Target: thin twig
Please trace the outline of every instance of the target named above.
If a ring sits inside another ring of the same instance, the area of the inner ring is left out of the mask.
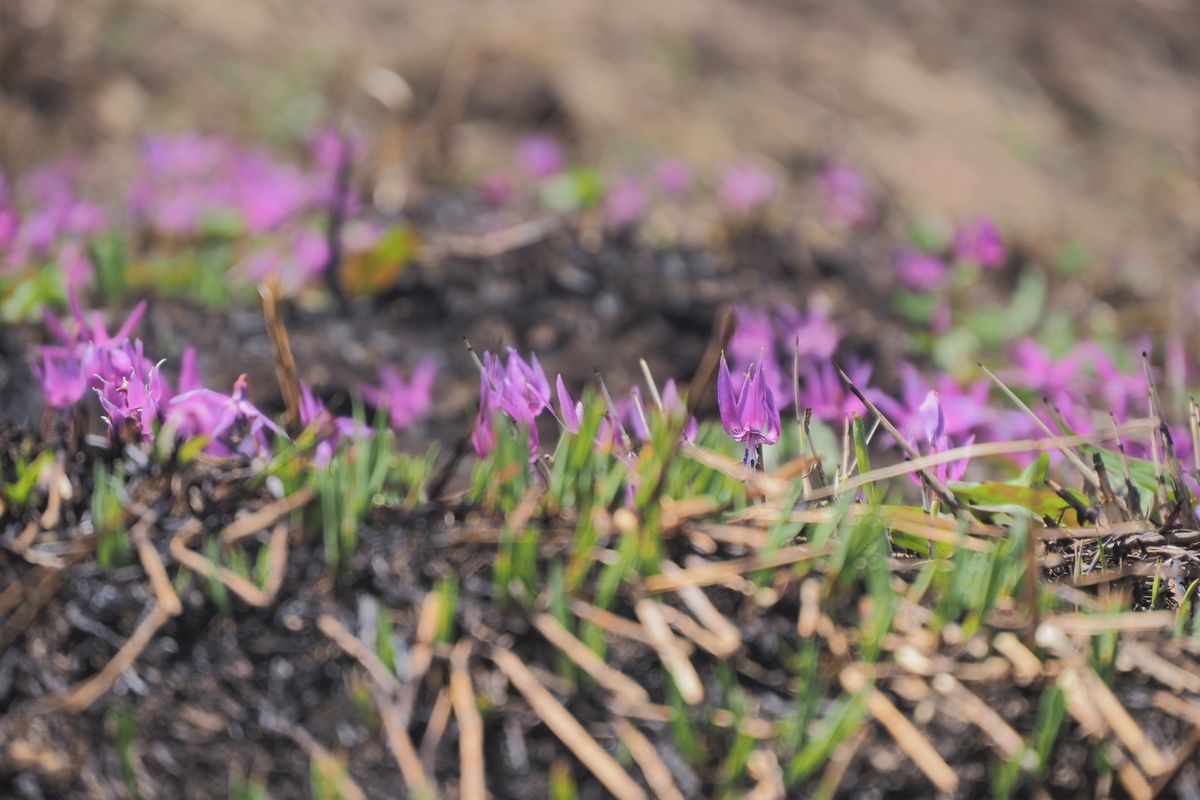
[[[1027,404],[1022,400],[986,366],[978,364],[984,372],[1018,408],[1027,414],[1049,437],[1054,438],[1055,434]],[[1068,446],[1064,445],[1058,449],[1069,460],[1091,485],[1095,486],[1099,485],[1098,477],[1090,467]]]
[[[646,794],[612,756],[608,754],[570,713],[539,681],[530,669],[513,653],[501,648],[492,648],[491,658],[549,728],[618,800],[646,800]]]
[[[450,657],[450,695],[459,730],[460,794],[463,798],[487,798],[486,773],[484,755],[484,737],[483,726],[469,672],[469,659],[472,646],[470,640],[463,639],[455,646]]]
[[[920,454],[907,439],[866,396],[853,382],[840,366],[836,366],[837,371],[853,394],[873,413],[886,430],[890,433],[909,458],[915,461],[921,458]],[[933,472],[923,467],[917,470],[927,484],[949,508],[956,510],[962,510],[963,506],[946,486],[937,477]]]
[[[228,547],[273,525],[293,512],[307,505],[315,496],[315,492],[311,486],[304,486],[292,494],[271,503],[245,516],[237,518],[220,532],[221,543]]]
[[[75,685],[64,693],[39,702],[36,708],[44,712],[62,711],[79,712],[84,711],[109,690],[142,653],[156,634],[170,618],[169,612],[154,602],[149,613],[136,628],[131,636],[106,665],[93,677]]]

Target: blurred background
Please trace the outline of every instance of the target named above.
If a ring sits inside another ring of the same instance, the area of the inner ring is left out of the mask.
[[[200,130],[288,147],[312,130],[335,125],[363,131],[376,142],[371,169],[399,198],[423,180],[475,180],[522,136],[539,129],[560,138],[575,158],[598,167],[634,163],[643,152],[668,152],[697,164],[723,163],[749,152],[770,158],[785,173],[806,174],[814,161],[833,156],[858,166],[912,214],[933,213],[952,218],[985,210],[1026,249],[1077,243],[1116,289],[1147,301],[1166,297],[1173,278],[1190,273],[1200,252],[1200,5],[1185,0],[1009,2],[882,0],[854,3],[698,0],[542,0],[403,2],[371,0],[6,0],[0,4],[0,164],[10,176],[52,157],[84,152],[100,169],[118,171],[145,134]],[[1175,291],[1171,307],[1190,307],[1189,294]]]

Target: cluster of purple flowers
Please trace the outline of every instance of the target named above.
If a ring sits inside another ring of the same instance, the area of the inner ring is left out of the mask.
[[[143,342],[131,337],[145,311],[145,302],[139,304],[115,333],[109,333],[99,312],[84,312],[74,292],[71,293],[71,328],[48,313],[45,322],[57,342],[39,348],[33,368],[50,408],[68,409],[83,401],[90,389],[98,399],[111,433],[118,436],[129,430],[144,441],[152,440],[160,426],[182,438],[208,436],[207,452],[217,456],[260,455],[270,452],[270,434],[284,435],[280,428],[249,401],[246,377],[241,376],[228,396],[203,387],[196,368],[195,351],[189,348],[182,357],[179,378],[174,385],[161,373],[162,361],[154,362],[145,356]]]
[[[536,420],[545,410],[554,413],[551,407],[551,389],[545,373],[535,353],[526,361],[515,348],[509,347],[505,363],[497,354],[486,352],[482,356],[481,383],[479,409],[472,436],[473,445],[479,457],[486,457],[496,445],[494,423],[497,413],[507,416],[527,433],[531,460],[536,460],[540,440]],[[559,375],[557,381],[559,392],[560,412],[557,418],[569,429],[578,430],[580,412],[572,402]]]
[[[573,399],[561,374],[557,375],[553,395],[547,377],[536,355],[531,353],[528,361],[514,348],[509,347],[505,361],[498,355],[487,352],[482,356],[480,402],[471,440],[478,455],[483,458],[491,453],[496,443],[495,420],[498,414],[508,417],[527,435],[531,461],[537,459],[540,440],[536,421],[543,412],[549,412],[565,430],[578,434],[583,413],[582,402]],[[635,442],[650,439],[648,415],[654,412],[646,407],[638,387],[633,387],[625,397],[615,400],[615,408],[608,409],[596,435],[596,447],[628,458],[633,452]],[[674,381],[669,379],[664,385],[660,397],[665,413],[683,412],[684,405]],[[688,418],[683,435],[685,440],[694,440],[698,425],[694,418]]]
[[[901,283],[916,291],[930,291],[942,285],[949,272],[948,261],[970,264],[987,269],[998,268],[1006,262],[1008,255],[1007,248],[997,226],[990,217],[980,216],[964,222],[955,229],[952,244],[947,252],[930,252],[911,246],[902,248],[897,254],[895,260],[896,275]]]
[[[68,286],[73,286],[90,279],[90,265],[86,258],[84,245],[87,239],[105,229],[108,223],[107,215],[100,206],[82,196],[79,185],[81,169],[77,160],[67,159],[31,172],[17,186],[0,174],[0,270],[15,271],[34,265],[58,262]]]
[[[839,425],[849,414],[867,415],[862,403],[847,390],[831,361],[840,341],[839,329],[822,306],[816,305],[803,314],[788,306],[775,311],[745,308],[738,310],[736,331],[728,346],[732,372],[723,365],[717,393],[723,422],[730,435],[749,446],[774,443],[777,412],[794,403],[828,424]],[[1114,418],[1120,422],[1148,412],[1147,384],[1135,358],[1123,366],[1098,344],[1084,341],[1057,359],[1029,338],[1013,344],[1010,369],[1001,372],[1009,387],[1046,400],[1047,407],[1037,413],[1054,430],[1060,417],[1074,433],[1091,433]],[[996,440],[1043,437],[1044,433],[1028,415],[1004,404],[991,405],[991,385],[985,377],[965,384],[946,374],[929,381],[916,367],[903,362],[898,368],[899,392],[894,396],[869,385],[871,368],[847,358],[847,375],[916,444],[923,443],[927,451],[938,452],[979,439]],[[1180,388],[1188,382],[1178,345],[1169,369]],[[1190,455],[1190,437],[1182,428],[1173,436],[1180,456]],[[954,466],[946,475],[953,480],[960,476],[965,464]],[[793,386],[792,360],[798,368],[798,397]],[[1140,446],[1127,442],[1133,452],[1140,453]]]
[[[612,228],[630,227],[644,217],[656,191],[664,197],[678,200],[687,197],[698,183],[690,163],[668,155],[651,164],[645,174],[628,174],[617,178],[607,187],[602,203],[604,218]],[[517,146],[514,169],[491,172],[479,181],[478,188],[482,197],[496,205],[502,205],[519,196],[523,188],[532,188],[561,176],[567,170],[567,158],[558,142],[551,136],[540,134],[523,139]],[[743,160],[728,165],[713,177],[711,184],[717,203],[728,217],[736,219],[752,216],[769,204],[779,192],[776,174],[757,161]],[[865,224],[874,219],[874,209],[862,175],[850,168],[837,163],[823,179],[830,218],[850,226]]]
[[[139,303],[116,332],[109,334],[99,311],[85,312],[74,292],[70,292],[71,327],[46,312],[45,322],[56,342],[39,347],[32,368],[50,408],[69,409],[84,401],[90,390],[96,396],[112,435],[121,435],[130,430],[143,441],[151,441],[160,429],[180,438],[207,437],[206,453],[219,457],[268,455],[272,436],[286,436],[282,430],[250,401],[247,377],[240,376],[228,395],[204,387],[198,371],[195,348],[187,348],[182,355],[178,379],[173,385],[162,373],[163,361],[154,362],[145,356],[143,342],[132,335],[146,310],[145,302]],[[363,385],[362,392],[367,404],[387,412],[393,428],[406,428],[425,414],[429,406],[437,367],[429,361],[420,364],[407,381],[390,365],[380,368],[380,385]],[[334,417],[307,384],[301,384],[300,424],[315,426],[318,434],[316,464],[326,464],[342,440],[368,435],[371,431],[348,417]]]
[[[365,384],[360,387],[364,401],[376,410],[386,412],[388,423],[396,430],[408,427],[425,415],[431,403],[433,386],[436,375],[436,365],[431,361],[423,361],[414,371],[409,379],[405,380],[393,366],[385,365],[379,368],[380,385]],[[316,432],[317,438],[314,461],[318,467],[326,466],[343,442],[373,436],[373,428],[350,417],[334,415],[308,384],[302,381],[299,414],[301,425]]]
[[[135,219],[147,227],[167,235],[197,234],[208,220],[232,213],[251,234],[268,232],[315,209],[325,208],[333,198],[336,171],[341,158],[338,148],[340,140],[333,134],[318,135],[311,144],[311,169],[280,160],[265,151],[244,146],[224,138],[189,134],[153,137],[143,142],[140,170],[131,187],[128,204]]]
[[[329,261],[324,218],[338,191],[337,173],[345,159],[360,152],[361,144],[333,132],[323,132],[310,139],[308,158],[303,166],[224,138],[194,134],[146,138],[127,197],[128,222],[170,240],[189,239],[203,234],[211,223],[256,237],[268,234],[241,266],[247,277],[257,280],[272,272],[280,275],[286,292],[316,277]],[[82,194],[82,162],[69,157],[10,182],[0,173],[0,270],[17,271],[57,263],[68,287],[79,290],[92,282],[92,267],[86,255],[89,241],[110,226],[109,216],[103,208]],[[345,228],[346,249],[368,246],[380,237],[377,229],[352,219]],[[339,199],[349,219],[358,211],[356,195],[349,193]]]
[[[803,408],[810,408],[818,418],[827,420],[838,419],[850,413],[864,414],[865,408],[846,388],[836,373],[832,359],[841,340],[841,328],[831,319],[828,306],[820,300],[814,300],[804,312],[786,304],[774,311],[741,307],[737,311],[735,331],[728,345],[728,353],[732,362],[735,394],[742,390],[736,376],[756,374],[764,381],[780,410],[796,402]],[[847,370],[858,386],[865,385],[871,374],[871,368],[856,361],[848,361]],[[794,398],[794,371],[799,373],[800,395]]]

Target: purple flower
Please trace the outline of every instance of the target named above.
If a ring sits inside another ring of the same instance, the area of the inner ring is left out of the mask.
[[[264,280],[272,274],[279,278],[281,291],[286,295],[295,295],[323,272],[328,262],[328,242],[324,233],[312,228],[304,228],[289,235],[290,241],[278,243],[261,248],[248,257],[242,267],[248,279],[256,283]]]
[[[930,290],[941,284],[945,277],[948,268],[941,259],[935,256],[913,248],[906,248],[900,252],[896,259],[895,265],[897,276],[901,282],[910,288],[922,291]]]
[[[825,360],[833,356],[841,339],[840,327],[830,319],[828,305],[824,302],[815,301],[810,303],[807,313],[802,313],[791,307],[784,308],[781,315],[782,326],[785,333],[785,339],[792,352],[798,355],[802,362],[810,359]]]
[[[514,348],[510,348],[507,366],[493,353],[485,352],[482,358],[480,404],[472,439],[477,453],[484,458],[495,446],[494,418],[499,413],[504,413],[526,429],[529,439],[531,460],[535,459],[538,439],[535,418],[547,404],[549,388],[539,363],[537,371],[522,359]],[[531,380],[540,385],[545,382],[545,393],[530,385]]]
[[[1036,392],[1062,411],[1069,424],[1079,432],[1087,432],[1090,428],[1090,421],[1087,414],[1079,413],[1083,405],[1077,398],[1082,397],[1084,375],[1082,367],[1093,354],[1090,348],[1081,344],[1057,360],[1032,340],[1027,338],[1017,342],[1013,348],[1012,359],[1014,369],[1007,371],[1004,377],[1013,385]]]
[[[21,223],[20,217],[18,213],[15,209],[0,204],[0,250],[7,250],[16,240]]]
[[[834,161],[829,163],[821,173],[819,179],[821,187],[825,218],[832,223],[846,227],[855,227],[868,224],[875,219],[875,210],[870,198],[866,180],[860,172],[842,163]]]
[[[286,438],[286,434],[251,402],[248,395],[248,379],[244,374],[238,377],[230,396],[207,389],[200,389],[174,396],[168,404],[164,426],[178,437],[188,439],[203,435],[210,438],[205,451],[219,457],[268,455],[270,451],[269,433]]]
[[[146,310],[146,301],[139,302],[116,332],[110,336],[104,324],[102,316],[99,311],[85,312],[79,302],[78,297],[73,290],[68,290],[68,296],[71,313],[76,325],[74,332],[69,332],[61,322],[47,311],[43,313],[45,323],[55,337],[66,347],[73,347],[79,343],[92,343],[103,346],[117,346],[127,340],[141,320]]]
[[[73,289],[69,288],[68,292],[74,325],[72,331],[47,311],[43,313],[46,325],[59,344],[39,347],[40,365],[34,364],[34,371],[51,407],[66,408],[80,401],[84,393],[78,389],[80,383],[96,390],[103,404],[107,402],[117,410],[110,412],[110,418],[123,416],[123,408],[138,412],[145,404],[138,400],[133,408],[127,405],[128,392],[132,392],[135,399],[147,390],[147,382],[154,381],[154,402],[161,400],[164,389],[155,365],[144,357],[142,342],[128,339],[145,312],[145,303],[140,303],[114,335],[109,334],[98,311],[89,313],[83,310]],[[147,416],[146,427],[157,412],[155,407],[155,413]],[[132,388],[126,385],[132,380]]]
[[[633,224],[641,217],[645,210],[647,203],[647,196],[646,191],[641,182],[635,178],[626,178],[615,185],[606,195],[604,201],[604,212],[606,221],[613,227],[625,227]]]
[[[309,155],[316,166],[327,174],[331,174],[338,169],[347,157],[354,161],[360,161],[365,155],[367,146],[361,137],[345,133],[332,128],[328,128],[316,132],[307,139]]]
[[[736,397],[727,361],[722,355],[717,384],[718,405],[722,423],[726,431],[733,439],[746,445],[748,459],[750,451],[764,444],[773,444],[778,441],[781,429],[780,417],[771,391],[760,370],[752,366]]]
[[[946,424],[938,391],[930,391],[918,409],[918,414],[924,428],[926,455],[936,455],[951,448],[951,444],[946,432]],[[932,471],[943,484],[961,480],[969,463],[969,459],[962,459],[957,462],[937,464]],[[970,446],[974,440],[974,435],[965,441],[965,446]],[[911,477],[919,483],[920,479],[914,472]]]
[[[181,356],[179,377],[177,387],[177,393],[181,394],[203,388],[203,384],[197,364],[197,353],[194,347],[188,346]]]
[[[573,402],[560,373],[556,378],[556,390],[559,407],[560,420],[565,428],[572,433],[578,433],[583,412],[582,401]]]
[[[537,135],[526,138],[519,144],[517,154],[519,162],[523,169],[536,179],[543,180],[550,178],[562,171],[564,164],[563,154],[560,146],[553,138],[547,135]]]
[[[88,387],[88,380],[81,361],[63,347],[46,346],[39,349],[40,364],[36,362],[31,366],[50,407],[63,409],[72,407],[81,400]]]
[[[483,457],[490,452],[495,443],[495,434],[492,423],[495,415],[502,412],[527,433],[531,461],[536,460],[540,440],[535,419],[544,411],[551,408],[551,389],[544,371],[534,353],[527,362],[515,348],[509,347],[507,362],[502,364],[499,356],[486,351],[482,358],[480,406],[472,438],[477,452]],[[564,386],[559,398],[560,404],[566,391]]]
[[[752,163],[729,167],[723,174],[718,191],[720,203],[727,213],[736,216],[748,215],[762,207],[772,199],[776,190],[775,180],[771,173]]]
[[[840,423],[846,417],[852,414],[862,416],[866,415],[866,407],[847,388],[835,369],[832,361],[811,362],[801,368],[801,392],[796,401],[800,407],[810,409],[815,417],[823,421]],[[846,373],[856,385],[867,394],[875,393],[865,387],[872,371],[869,365],[852,362],[846,365]]]
[[[686,407],[678,392],[677,386],[674,379],[668,379],[664,385],[661,394],[664,409],[667,413],[686,412]],[[698,420],[693,416],[688,415],[682,436],[683,440],[687,442],[693,442],[698,432]]]
[[[1093,343],[1089,345],[1080,345],[1090,356],[1092,365],[1096,373],[1097,382],[1094,390],[1088,392],[1088,396],[1097,397],[1107,411],[1111,412],[1119,422],[1127,421],[1132,406],[1148,401],[1148,387],[1142,370],[1136,367],[1129,372],[1122,371],[1116,363],[1100,346]],[[1168,358],[1171,351],[1168,347]]]
[[[188,136],[151,138],[143,146],[141,172],[133,184],[129,197],[130,210],[152,227],[170,233],[185,234],[197,231],[207,220],[219,215],[235,214],[252,233],[271,230],[313,208],[328,204],[333,185],[325,159],[335,156],[332,140],[323,140],[315,152],[318,162],[314,171],[305,172],[262,151],[243,147],[222,138]]]
[[[301,382],[301,394],[299,412],[301,424],[306,428],[314,427],[318,437],[314,455],[314,462],[317,467],[322,467],[329,463],[342,440],[371,436],[372,432],[370,428],[348,417],[337,417],[330,413],[324,404],[307,383]]]
[[[143,441],[150,441],[154,434],[153,424],[158,421],[160,407],[164,400],[164,387],[160,372],[161,363],[148,366],[140,352],[141,342],[138,342],[138,358],[130,358],[131,367],[123,378],[112,380],[101,378],[101,385],[94,389],[106,414],[110,432],[115,435],[131,423],[140,430]]]
[[[977,264],[982,267],[993,268],[1003,265],[1007,257],[1006,247],[995,224],[989,217],[981,216],[958,227],[954,239],[954,253],[956,258],[963,261]]]
[[[59,248],[56,260],[62,274],[64,285],[74,290],[91,285],[94,278],[94,272],[92,264],[88,258],[81,242],[72,240],[65,243]]]
[[[945,435],[946,422],[939,396],[937,391],[930,391],[918,409],[918,414],[924,428],[926,440],[930,447],[934,447],[936,442],[942,439]]]
[[[686,194],[691,188],[693,178],[691,166],[686,162],[679,159],[669,158],[664,158],[657,163],[655,170],[656,178],[659,185],[666,194],[678,197]]]
[[[516,183],[511,175],[506,172],[494,172],[481,179],[477,185],[477,189],[485,201],[493,205],[502,205],[512,200],[516,193]]]
[[[400,429],[411,425],[425,414],[431,402],[433,385],[437,369],[433,362],[427,360],[419,364],[408,381],[404,380],[392,366],[384,366],[379,371],[380,386],[364,385],[362,391],[364,400],[375,409],[387,409],[389,422],[393,428]]]
[[[494,428],[494,417],[499,410],[495,394],[491,387],[487,370],[483,368],[480,372],[481,385],[479,409],[472,433],[472,444],[479,458],[486,458],[496,446],[496,434]]]
[[[650,431],[647,416],[649,412],[642,398],[640,390],[635,386],[630,389],[628,397],[622,408],[622,417],[632,435],[635,440],[646,441],[650,439]]]
[[[740,306],[736,308],[735,329],[728,345],[729,352],[734,358],[735,362],[743,361],[748,362],[752,361],[765,351],[774,353],[776,344],[776,336],[774,324],[770,313],[765,311],[757,311],[745,306]]]
[[[990,385],[986,378],[964,388],[948,375],[942,375],[935,381],[929,382],[911,364],[901,363],[899,367],[901,390],[899,402],[881,393],[875,400],[881,409],[900,424],[906,436],[916,439],[928,428],[922,409],[931,392],[938,394],[938,406],[944,422],[944,434],[954,437],[974,432],[994,423],[998,416],[987,404]]]
[[[12,202],[9,192],[8,183],[3,173],[0,171],[0,250],[7,249],[16,238],[20,225],[20,217]]]

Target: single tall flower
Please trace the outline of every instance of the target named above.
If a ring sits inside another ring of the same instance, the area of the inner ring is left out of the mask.
[[[560,420],[565,428],[573,434],[579,432],[583,411],[582,401],[574,402],[565,385],[562,375],[558,374],[556,380],[556,390],[559,406]]]
[[[722,356],[717,383],[718,403],[721,420],[726,431],[734,440],[745,444],[747,448],[746,460],[750,459],[750,452],[762,445],[775,444],[778,440],[781,429],[780,416],[775,404],[774,397],[759,365],[752,365],[739,393],[735,396],[732,378],[724,354]]]
[[[917,411],[923,430],[926,448],[926,455],[936,455],[951,448],[951,443],[946,431],[947,426],[939,394],[935,389],[929,392]],[[942,484],[961,480],[969,463],[969,459],[962,459],[952,463],[942,463],[935,466],[932,470]],[[974,441],[974,436],[970,436],[963,445],[970,446]],[[910,476],[919,483],[919,478],[915,473]]]

